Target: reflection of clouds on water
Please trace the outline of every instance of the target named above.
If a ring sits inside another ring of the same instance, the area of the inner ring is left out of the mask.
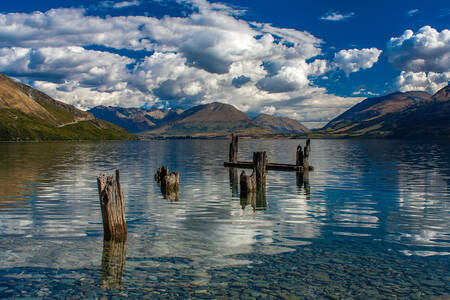
[[[137,142],[10,144],[0,145],[0,169],[0,180],[8,186],[0,185],[0,231],[2,235],[16,236],[11,244],[0,243],[0,261],[9,261],[5,267],[19,265],[52,266],[64,268],[92,266],[100,262],[102,227],[96,180],[97,175],[104,172],[111,173],[118,166],[121,170],[121,179],[126,199],[126,215],[129,232],[127,244],[127,269],[143,265],[174,270],[181,269],[199,278],[199,285],[209,282],[204,270],[216,267],[249,263],[246,259],[235,255],[254,253],[278,253],[328,237],[350,236],[367,240],[378,239],[400,243],[405,254],[420,255],[450,252],[437,249],[409,249],[409,245],[449,247],[448,240],[450,224],[448,207],[450,172],[438,164],[439,156],[434,160],[426,157],[418,162],[411,158],[424,149],[409,150],[408,155],[399,154],[398,145],[395,141],[335,141],[315,140],[311,142],[311,163],[316,169],[309,174],[309,186],[297,185],[295,172],[268,172],[266,192],[267,208],[263,211],[255,211],[250,207],[242,209],[238,198],[233,198],[230,188],[228,169],[223,168],[223,161],[228,159],[228,141],[143,141]],[[241,141],[239,150],[239,160],[250,160],[252,151],[267,150],[270,161],[293,164],[298,140],[268,141]],[[153,179],[154,171],[163,164],[180,173],[180,202],[165,200]],[[14,151],[2,151],[12,147]]]
[[[399,193],[397,207],[391,210],[387,219],[387,231],[390,233],[389,238],[402,244],[422,246],[446,247],[450,247],[450,217],[448,203],[445,199],[448,198],[449,185],[441,173],[432,169],[420,168],[420,173],[416,170],[402,169],[400,165],[398,177],[398,187]],[[423,253],[430,255],[429,251]]]

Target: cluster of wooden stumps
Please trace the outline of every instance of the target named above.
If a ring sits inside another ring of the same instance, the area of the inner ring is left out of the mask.
[[[126,257],[127,224],[125,218],[125,208],[124,197],[120,182],[120,172],[117,168],[115,175],[110,176],[103,174],[97,177],[99,195],[104,231],[104,240],[102,258],[102,268],[100,280],[101,287],[105,289],[121,289],[122,278]],[[296,171],[297,186],[304,186],[307,194],[309,194],[308,173],[314,168],[309,165],[310,145],[310,140],[308,139],[304,148],[297,146],[296,165],[269,163],[266,152],[253,152],[253,162],[238,162],[238,136],[233,134],[229,150],[229,161],[223,164],[229,168],[230,179],[233,195],[238,195],[238,180],[240,187],[240,195],[242,208],[248,205],[252,206],[254,210],[263,209],[267,206],[265,191],[267,170]],[[155,179],[160,185],[163,196],[168,199],[174,201],[179,200],[179,172],[169,172],[168,166],[161,166],[156,172]],[[238,168],[252,169],[252,175],[247,175],[244,169],[238,178]]]
[[[310,145],[310,140],[308,139],[304,148],[299,145],[296,152],[296,161],[295,165],[287,164],[269,163],[266,152],[254,152],[252,162],[246,162],[238,161],[238,136],[233,134],[229,149],[229,161],[224,163],[224,167],[229,167],[229,176],[233,195],[238,195],[238,183],[237,168],[252,169],[252,175],[247,175],[244,169],[239,176],[240,194],[242,208],[249,204],[253,207],[254,210],[263,209],[267,206],[265,194],[266,176],[268,170],[289,171],[296,171],[297,186],[304,186],[306,191],[309,191],[308,177],[309,171],[313,170],[313,167],[309,165]]]
[[[179,172],[169,172],[168,168],[167,166],[163,166],[157,169],[155,176],[155,180],[159,183],[161,190],[162,195],[163,194],[164,198],[168,199],[172,201],[179,201]]]
[[[102,258],[102,267],[100,279],[100,286],[105,289],[122,289],[122,277],[126,259],[126,252],[127,226],[125,218],[125,204],[124,197],[120,182],[120,172],[117,168],[115,175],[109,175],[103,174],[97,177],[97,180],[104,232],[104,240]],[[155,175],[155,179],[160,185],[162,193],[164,197],[173,201],[179,200],[179,172],[173,172],[169,173],[167,166],[161,166]]]

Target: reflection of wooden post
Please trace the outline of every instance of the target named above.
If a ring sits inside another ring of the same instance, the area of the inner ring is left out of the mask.
[[[302,188],[303,187],[307,196],[310,194],[309,174],[309,173],[310,172],[296,172],[296,183],[298,188]]]
[[[237,163],[238,159],[238,135],[236,135],[232,134],[232,142],[230,143],[229,154],[229,162],[232,162]]]
[[[267,156],[265,151],[263,152],[254,152],[253,155],[253,162],[256,173],[256,183],[258,187],[260,187],[265,186],[266,180],[266,175],[267,171],[266,167],[268,162],[267,161]]]
[[[125,218],[125,211],[124,196],[120,184],[120,172],[118,168],[116,171],[116,180],[113,175],[109,176],[103,174],[97,177],[98,188],[101,208],[104,231],[104,241],[125,241],[127,237],[127,226]]]
[[[238,195],[238,188],[239,182],[238,169],[236,168],[229,168],[229,175],[230,185],[232,192],[232,196],[234,196]]]
[[[111,289],[122,289],[122,277],[126,259],[126,254],[125,241],[121,242],[111,241],[104,241],[103,247],[102,262],[102,266],[100,280],[100,286],[104,289],[110,290]]]

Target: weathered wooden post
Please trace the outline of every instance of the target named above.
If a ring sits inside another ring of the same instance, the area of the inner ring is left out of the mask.
[[[256,177],[256,173],[255,169],[250,176],[247,176],[244,170],[243,170],[240,175],[240,184],[241,190],[240,197],[242,198],[246,198],[250,194],[255,192],[257,188]]]
[[[125,241],[127,237],[127,226],[125,218],[125,210],[124,197],[120,183],[120,172],[118,168],[116,171],[116,180],[113,175],[109,176],[103,174],[97,177],[98,188],[101,208],[104,231],[104,241],[116,241],[118,242]]]
[[[232,162],[237,163],[238,161],[238,135],[236,135],[232,134],[232,142],[230,143],[229,152],[229,162]]]
[[[161,167],[157,169],[157,171],[155,175],[155,179],[159,184],[165,176],[169,175],[168,168],[167,166],[161,166]]]
[[[171,173],[163,177],[161,181],[161,189],[163,193],[164,194],[168,194],[178,192],[179,188],[179,173],[177,172],[171,172]]]
[[[155,179],[160,185],[161,191],[164,197],[164,198],[168,199],[172,201],[179,201],[179,172],[171,172],[170,174],[167,166],[163,166],[158,168],[155,175]]]
[[[308,172],[309,170],[309,164],[310,146],[310,139],[307,139],[306,144],[304,148],[304,151],[303,156],[304,154],[303,161],[303,166],[304,172]]]
[[[112,241],[104,241],[102,257],[102,266],[100,278],[100,286],[104,289],[108,290],[113,289],[122,289],[122,277],[125,264],[126,260],[126,254],[125,241],[120,242]]]
[[[299,145],[297,146],[296,157],[296,166],[302,166],[303,164],[303,160],[304,158],[302,149],[301,145]]]
[[[253,162],[256,173],[256,183],[259,189],[260,186],[261,187],[265,186],[266,181],[267,165],[268,162],[266,153],[265,151],[263,152],[254,152],[253,155]]]

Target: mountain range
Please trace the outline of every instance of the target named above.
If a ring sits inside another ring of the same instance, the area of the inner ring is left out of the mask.
[[[0,74],[0,141],[11,140],[63,140],[114,139],[136,139],[135,132],[142,138],[194,137],[202,138],[227,137],[232,133],[250,137],[285,137],[348,138],[352,137],[385,138],[450,138],[450,84],[443,88],[433,95],[421,91],[397,92],[385,96],[368,98],[357,104],[332,120],[322,129],[310,130],[297,121],[289,118],[262,114],[253,118],[231,105],[217,102],[195,106],[186,110],[176,109],[152,109],[97,106],[86,112],[54,99],[43,93]]]
[[[243,112],[231,105],[217,102],[207,104],[199,105],[183,111],[179,110],[157,110],[155,109],[147,110],[139,108],[128,108],[97,106],[89,110],[95,117],[104,119],[119,125],[123,126],[131,132],[138,134],[143,137],[149,138],[162,137],[222,137],[229,136],[230,133],[236,133],[245,136],[259,137],[266,136],[272,136],[278,134],[291,134],[305,136],[311,131],[307,128],[297,121],[289,118],[266,115],[260,115],[253,119]],[[158,118],[153,117],[157,114]]]
[[[315,132],[315,136],[350,137],[369,137],[392,138],[416,137],[429,138],[450,138],[450,85],[448,85],[432,95],[425,92],[413,91],[404,93],[400,92],[393,93],[385,96],[365,99],[331,121],[322,129]]]
[[[78,109],[73,106],[53,99],[47,95],[26,85],[16,82],[4,75],[0,74],[0,141],[21,140],[27,141],[48,140],[94,140],[117,139],[135,139],[136,137],[125,130],[111,123],[97,119],[90,113]]]

